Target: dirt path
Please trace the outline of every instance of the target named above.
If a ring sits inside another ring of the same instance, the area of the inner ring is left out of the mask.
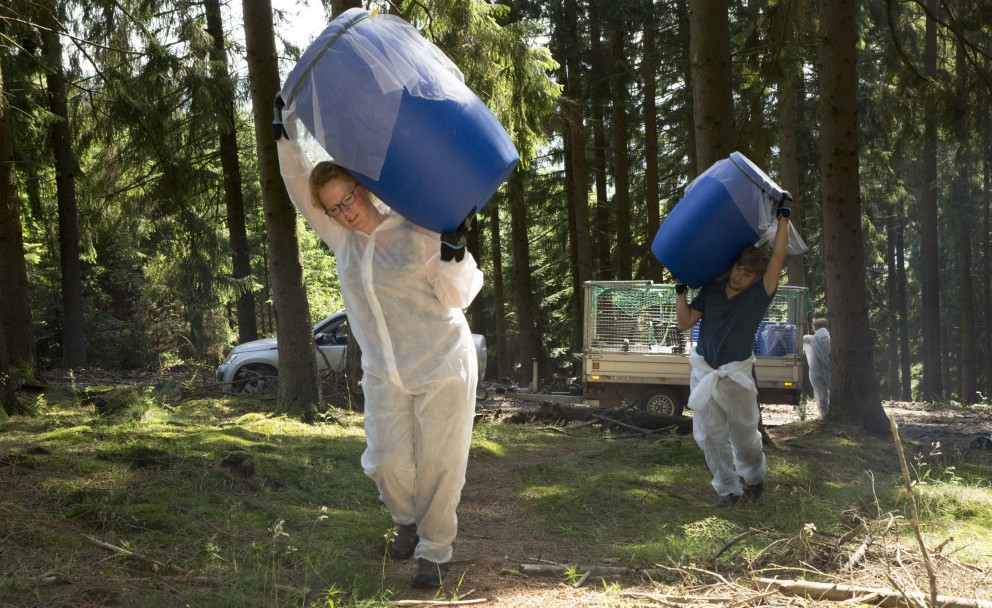
[[[511,483],[515,469],[557,460],[562,455],[551,451],[471,460],[459,510],[459,532],[448,585],[440,592],[413,590],[408,583],[413,567],[411,562],[391,563],[386,566],[386,584],[397,592],[397,599],[421,600],[486,599],[484,606],[498,608],[522,607],[571,608],[609,605],[618,599],[606,596],[601,587],[587,586],[576,588],[556,578],[529,577],[515,572],[520,564],[541,561],[560,563],[582,562],[580,548],[569,545],[547,531],[532,515],[524,499],[513,492]],[[941,441],[942,445],[966,447],[974,439],[992,430],[992,414],[931,404],[888,402],[885,409],[896,415],[903,435],[917,441]],[[766,423],[779,426],[799,419],[799,412],[791,406],[765,406]],[[651,593],[656,590],[648,584],[624,579],[622,591]],[[814,406],[807,411],[810,417],[818,417]]]
[[[550,534],[536,522],[524,503],[527,499],[517,496],[510,486],[514,469],[554,461],[560,454],[549,452],[480,460],[470,460],[459,510],[459,531],[448,584],[438,598],[451,599],[456,592],[459,599],[487,598],[486,606],[502,607],[533,606],[561,608],[585,605],[601,595],[585,589],[575,589],[552,578],[544,579],[524,576],[515,572],[519,564],[543,560],[565,563],[579,558],[577,551]],[[410,589],[407,581],[414,566],[409,562],[387,565],[387,583],[404,599],[434,599],[435,592]],[[459,582],[457,577],[463,574],[464,578]]]

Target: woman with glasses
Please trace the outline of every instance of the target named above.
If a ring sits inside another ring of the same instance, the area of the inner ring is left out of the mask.
[[[393,559],[417,559],[411,585],[421,588],[439,587],[446,575],[457,528],[456,509],[464,483],[474,414],[477,367],[474,344],[463,311],[480,291],[483,278],[471,253],[464,251],[464,233],[442,236],[414,224],[383,204],[343,168],[325,160],[313,167],[297,141],[284,137],[278,140],[281,172],[294,204],[334,253],[349,323],[362,352],[363,384],[367,446],[361,460],[365,472],[374,482],[397,527],[387,549]]]

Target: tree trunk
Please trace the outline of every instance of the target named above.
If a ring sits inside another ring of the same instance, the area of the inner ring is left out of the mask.
[[[630,198],[629,159],[628,149],[627,92],[624,71],[625,62],[624,49],[624,23],[614,23],[609,29],[609,40],[611,47],[611,66],[610,76],[612,107],[612,125],[611,138],[613,146],[614,187],[613,206],[616,219],[615,252],[614,260],[615,276],[617,280],[630,280],[632,276],[632,244],[633,232],[631,224]]]
[[[920,226],[920,240],[922,343],[923,376],[921,386],[921,398],[926,401],[940,400],[944,395],[941,360],[940,320],[938,255],[937,170],[937,114],[936,101],[932,94],[925,94],[924,137]],[[936,23],[929,15],[926,19],[925,40],[925,72],[927,77],[936,79],[937,41]],[[927,0],[927,14],[935,14],[938,0]]]
[[[14,391],[10,381],[7,351],[4,338],[4,331],[0,326],[0,421],[6,420],[16,409],[16,399]]]
[[[695,138],[696,164],[697,173],[701,173],[714,163],[728,156],[736,147],[731,78],[731,58],[727,0],[689,0],[690,44],[690,62],[692,77],[693,121]]]
[[[791,193],[797,202],[793,207],[791,215],[792,222],[802,233],[805,224],[804,220],[808,207],[801,195],[799,180],[799,170],[797,157],[796,118],[797,95],[796,84],[802,82],[802,74],[795,43],[795,21],[792,17],[796,8],[792,3],[782,3],[778,9],[783,34],[781,43],[784,49],[780,57],[782,73],[777,89],[779,148],[779,161],[782,187]],[[802,255],[788,255],[786,261],[787,284],[794,286],[806,286],[804,259]]]
[[[659,160],[659,151],[656,98],[655,31],[656,25],[654,17],[655,13],[654,0],[644,0],[646,18],[644,23],[643,44],[642,74],[644,102],[643,109],[645,148],[645,203],[647,207],[647,220],[645,242],[648,249],[660,227]],[[649,267],[648,278],[657,281],[662,281],[662,266],[654,255],[647,255]]]
[[[959,222],[958,249],[960,283],[960,324],[959,328],[960,342],[960,359],[959,363],[960,381],[960,402],[964,404],[972,404],[978,401],[974,351],[974,336],[977,332],[974,318],[972,268],[970,227],[970,218],[968,214],[962,214],[962,221]]]
[[[23,368],[31,374],[35,373],[37,367],[31,308],[31,301],[24,255],[22,228],[19,211],[16,175],[10,129],[9,109],[2,71],[0,71],[0,333],[4,334],[9,366]]]
[[[227,223],[232,254],[233,278],[244,286],[239,289],[240,294],[237,298],[237,318],[239,343],[258,339],[254,294],[247,286],[252,276],[252,272],[245,217],[245,209],[237,141],[236,118],[233,101],[234,90],[231,86],[230,93],[221,103],[223,109],[218,113],[218,125],[220,144],[220,157],[224,178],[223,182],[226,205]],[[208,34],[213,37],[214,45],[211,55],[213,62],[224,67],[218,77],[226,82],[230,81],[219,0],[206,0],[205,5]]]
[[[899,378],[899,309],[897,305],[898,297],[898,281],[896,253],[896,219],[895,210],[886,216],[886,290],[889,303],[888,312],[888,341],[888,398],[894,400],[899,398],[900,385]]]
[[[45,27],[41,29],[44,52],[49,71],[47,78],[49,109],[56,118],[51,126],[50,137],[55,162],[56,194],[58,205],[59,243],[62,297],[62,334],[63,364],[69,368],[84,367],[87,363],[82,286],[82,272],[79,252],[78,217],[75,183],[76,168],[72,152],[72,145],[67,102],[67,90],[62,61],[63,56],[60,35],[61,27],[56,18],[59,13],[54,1],[40,11]]]
[[[489,213],[491,261],[492,272],[489,280],[493,286],[496,359],[497,364],[496,377],[501,378],[509,377],[511,373],[511,365],[507,340],[506,309],[505,305],[506,297],[504,282],[499,206],[491,205]]]
[[[951,342],[949,332],[946,325],[942,325],[940,329],[941,344],[948,350],[942,354],[942,361],[941,376],[942,384],[945,389],[945,398],[953,385],[951,378],[951,369],[954,364],[953,358],[956,353]]]
[[[580,319],[582,312],[582,282],[577,271],[579,264],[579,255],[578,232],[576,226],[576,210],[575,205],[569,203],[566,207],[566,221],[568,240],[569,267],[573,270],[570,274],[572,293],[571,302],[572,318]],[[564,168],[564,193],[566,201],[575,201],[575,194],[574,163],[566,162]],[[562,140],[563,159],[571,159],[574,153],[573,132],[569,127],[563,135]],[[573,351],[581,342],[582,330],[580,324],[573,323],[571,329],[571,347]],[[571,119],[566,115],[566,123]]]
[[[359,0],[330,0],[332,19],[351,8],[361,8],[363,3]]]
[[[992,397],[992,216],[992,205],[990,201],[992,190],[992,171],[990,155],[992,151],[990,140],[989,126],[985,124],[982,129],[983,192],[981,199],[983,203],[982,240],[982,279],[983,293],[982,297],[984,316],[982,347],[979,352],[984,353],[984,394],[988,397]]]
[[[695,170],[700,164],[697,155],[697,143],[694,122],[695,106],[693,93],[695,89],[694,73],[695,69],[692,64],[691,57],[691,46],[692,28],[690,15],[689,0],[675,0],[674,4],[677,17],[678,38],[679,46],[684,49],[688,49],[689,56],[686,56],[684,61],[680,62],[680,71],[685,84],[682,93],[683,100],[681,124],[685,125],[686,141],[684,148],[687,158],[687,174],[695,175]]]
[[[907,290],[906,263],[904,235],[905,229],[905,217],[900,210],[897,220],[896,231],[896,260],[897,282],[897,299],[895,306],[899,312],[899,329],[901,380],[902,385],[901,396],[903,401],[912,401],[911,355],[909,341],[909,324]]]
[[[571,207],[574,211],[574,238],[576,261],[573,298],[573,307],[576,319],[581,319],[582,303],[582,284],[592,279],[592,253],[588,202],[589,186],[586,153],[586,140],[583,115],[583,96],[578,52],[581,42],[578,31],[579,21],[574,0],[567,0],[565,7],[565,18],[569,50],[566,56],[567,82],[567,95],[572,102],[568,105],[567,119],[572,182],[571,199]],[[581,330],[576,322],[576,331],[573,340],[573,347],[577,347],[581,342]]]
[[[605,127],[604,103],[608,100],[609,94],[604,84],[608,81],[607,58],[604,53],[602,45],[601,23],[603,18],[603,0],[591,0],[589,9],[590,61],[591,66],[590,83],[591,127],[593,139],[593,154],[596,195],[595,218],[593,229],[596,250],[595,279],[600,280],[612,280],[613,276],[611,245],[614,240],[614,233],[611,229],[611,215],[608,200],[607,159],[607,141]]]
[[[280,369],[279,394],[280,407],[311,422],[321,397],[314,354],[313,331],[303,281],[296,227],[297,212],[291,203],[281,178],[276,147],[271,128],[273,99],[279,90],[279,78],[270,0],[243,0],[247,66],[250,78],[256,139],[261,177],[272,293],[275,306]]]
[[[513,275],[514,297],[518,322],[518,344],[521,368],[519,377],[523,386],[530,382],[532,361],[537,358],[539,351],[539,338],[537,334],[536,317],[533,299],[534,290],[530,266],[527,209],[522,180],[522,171],[518,166],[510,175],[507,188],[511,218],[511,236],[513,260]]]
[[[819,47],[821,70],[820,84],[821,166],[828,309],[831,321],[831,405],[827,420],[857,423],[867,432],[880,435],[888,432],[888,422],[880,401],[878,385],[873,366],[872,341],[866,294],[866,262],[861,224],[861,205],[859,191],[856,54],[858,4],[856,0],[839,0],[831,3],[820,3],[819,10],[821,33]]]

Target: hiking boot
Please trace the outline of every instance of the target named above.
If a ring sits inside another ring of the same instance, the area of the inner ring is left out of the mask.
[[[763,482],[758,482],[757,484],[751,485],[745,483],[742,498],[743,501],[750,502],[755,502],[761,495],[763,491]]]
[[[713,505],[717,508],[728,508],[733,506],[737,504],[740,499],[739,495],[730,494],[725,495],[720,497],[720,499]]]
[[[405,560],[411,558],[419,541],[416,524],[398,525],[388,546],[389,555],[396,560]]]
[[[420,557],[417,561],[417,569],[412,577],[411,584],[413,588],[425,589],[440,588],[448,570],[448,563],[443,563],[439,564]]]

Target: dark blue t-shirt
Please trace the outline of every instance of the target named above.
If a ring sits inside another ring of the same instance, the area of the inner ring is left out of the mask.
[[[766,311],[774,296],[766,293],[763,280],[760,276],[749,288],[729,299],[726,295],[727,278],[719,279],[704,286],[690,304],[691,308],[702,312],[697,351],[713,369],[730,362],[747,360],[752,354],[754,338]]]

